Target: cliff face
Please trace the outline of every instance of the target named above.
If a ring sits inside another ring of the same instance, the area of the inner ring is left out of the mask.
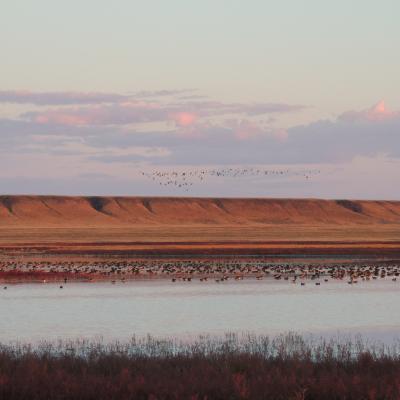
[[[357,225],[400,224],[400,201],[321,200],[317,199],[247,199],[213,198],[121,197],[74,197],[52,196],[0,196],[0,226],[13,226],[46,227],[50,226],[69,227],[113,226],[117,227],[137,225],[237,225],[302,224],[315,225],[335,224],[342,225],[353,224]]]

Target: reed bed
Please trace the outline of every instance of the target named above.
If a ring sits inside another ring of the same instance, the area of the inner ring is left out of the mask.
[[[0,345],[0,399],[100,399],[193,399],[297,399],[400,399],[400,347],[397,342],[391,346],[366,341],[359,337],[345,339],[339,338],[329,340],[308,338],[292,333],[272,337],[249,334],[227,334],[222,337],[200,336],[194,340],[160,339],[150,336],[142,338],[133,337],[129,342],[112,342],[85,340],[51,342],[43,342],[33,345],[18,343]]]

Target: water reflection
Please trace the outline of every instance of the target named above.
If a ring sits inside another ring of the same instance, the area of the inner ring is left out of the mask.
[[[272,335],[289,331],[319,335],[353,334],[360,333],[367,337],[388,342],[400,334],[400,283],[385,279],[349,285],[344,282],[330,281],[317,286],[310,282],[303,286],[285,281],[247,279],[243,281],[230,281],[218,284],[213,282],[201,283],[197,281],[172,283],[164,280],[127,282],[113,285],[109,282],[95,283],[67,283],[61,290],[58,284],[33,284],[11,285],[0,293],[0,341],[30,341],[78,338],[98,338],[126,340],[133,335],[177,336],[184,337],[202,334],[221,334],[228,331],[233,332],[250,331],[256,333]]]

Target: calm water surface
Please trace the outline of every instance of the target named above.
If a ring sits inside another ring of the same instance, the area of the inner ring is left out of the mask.
[[[32,284],[8,285],[8,289],[0,292],[0,342],[19,341],[28,342],[44,340],[83,338],[128,339],[133,335],[175,336],[188,337],[206,333],[218,335],[227,332],[252,332],[271,335],[291,331],[322,336],[359,333],[370,338],[387,341],[400,337],[400,283],[387,280],[360,282],[354,285],[333,281],[316,286],[311,282],[307,282],[306,286],[268,279],[260,281],[250,279],[242,281],[230,281],[218,284],[213,282],[202,283],[198,282],[140,281],[113,284],[109,282],[95,283],[67,283],[62,290],[58,284]]]

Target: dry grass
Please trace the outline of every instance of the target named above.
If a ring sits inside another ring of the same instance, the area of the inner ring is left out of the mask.
[[[297,399],[345,399],[349,400],[370,399],[398,399],[400,395],[400,356],[398,347],[391,349],[379,346],[368,346],[360,340],[352,341],[308,342],[293,333],[272,340],[268,337],[248,335],[241,337],[229,335],[222,339],[212,338],[203,338],[189,344],[166,340],[156,340],[150,337],[124,344],[116,343],[109,345],[84,341],[54,345],[43,343],[38,347],[22,346],[0,346],[0,398],[12,400],[29,399],[35,400],[50,399],[154,399]]]
[[[260,242],[273,241],[333,241],[400,241],[400,224],[362,225],[292,225],[285,225],[177,225],[157,226],[137,225],[129,227],[82,227],[78,228],[62,227],[17,227],[9,226],[0,228],[0,243],[32,243],[67,242],[71,243],[84,242],[150,242],[247,242],[256,241]]]

